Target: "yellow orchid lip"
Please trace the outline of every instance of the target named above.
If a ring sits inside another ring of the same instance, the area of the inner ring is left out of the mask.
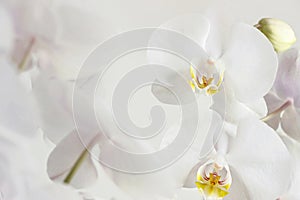
[[[197,180],[195,183],[200,192],[206,196],[207,197],[212,197],[217,199],[221,199],[228,195],[232,180],[228,166],[224,167],[216,167],[216,164],[213,162],[208,162],[200,167],[197,174]]]
[[[215,80],[214,74],[211,74],[209,78],[207,75],[202,75],[198,76],[196,70],[192,67],[194,66],[190,66],[190,73],[191,79],[189,82],[189,83],[191,87],[194,92],[199,91],[205,91],[207,95],[213,95],[217,93],[223,81],[224,75],[224,70],[221,71],[218,75],[218,80],[215,84],[214,80]],[[214,66],[211,60],[209,58],[208,63],[209,64],[211,65],[209,66]]]

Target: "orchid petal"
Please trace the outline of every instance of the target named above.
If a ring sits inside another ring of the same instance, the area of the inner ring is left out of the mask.
[[[227,156],[228,162],[236,171],[245,185],[251,198],[256,199],[276,199],[279,195],[284,193],[287,190],[289,181],[291,177],[291,172],[290,168],[291,162],[291,158],[288,151],[276,132],[265,124],[257,119],[253,118],[242,120],[239,125],[236,138],[233,138],[230,144],[229,152]],[[262,190],[260,189],[265,186],[265,185],[271,186]],[[230,191],[233,192],[241,192],[239,191]]]
[[[205,198],[197,188],[184,188],[182,189],[181,189],[177,192],[175,197],[174,200],[187,200],[185,199],[192,200],[205,200]]]
[[[240,199],[246,200],[250,200],[249,194],[248,193],[247,188],[245,184],[239,175],[234,168],[235,167],[230,167],[231,174],[232,178],[233,181],[231,187],[230,185],[229,194],[223,199],[226,200],[242,200]]]
[[[164,169],[155,172],[144,174],[129,174],[113,171],[106,169],[108,173],[114,181],[120,188],[131,196],[135,199],[143,199],[147,200],[163,198],[169,199],[172,198],[176,190],[180,189],[183,185],[186,178],[191,168],[195,165],[197,160],[197,156],[195,153],[187,152],[185,156],[172,165]],[[157,180],[159,180],[160,184],[157,184]]]
[[[190,14],[186,15],[183,15],[170,20],[164,23],[160,26],[160,28],[164,28],[176,31],[194,40],[202,47],[204,47],[208,36],[210,25],[208,20],[204,17],[199,14]]]
[[[218,2],[218,5],[214,5],[213,9],[208,9],[205,14],[205,16],[209,19],[209,23],[211,24],[208,37],[204,48],[208,54],[209,55],[213,58],[217,59],[221,57],[224,52],[223,52],[226,47],[226,39],[230,33],[230,30],[231,26],[234,22],[234,21],[233,17],[228,14],[229,12],[224,11],[224,7],[227,7],[224,5],[219,5],[224,3]]]
[[[264,35],[257,30],[255,28],[245,24],[238,24],[233,27],[231,37],[228,43],[228,46],[223,57],[226,70],[224,80],[228,83],[228,87],[233,89],[235,94],[236,98],[242,102],[248,103],[264,96],[271,88],[275,79],[277,68],[277,56],[271,44]]]
[[[258,118],[264,117],[266,115],[267,111],[267,107],[264,99],[262,98],[257,99],[251,102],[245,103],[243,103],[237,100],[232,90],[228,88],[225,87],[224,91],[222,91],[217,94],[213,97],[215,103],[214,104],[212,108],[214,110],[220,114],[226,121],[227,122],[233,125],[235,125],[239,123],[239,121],[250,116],[254,116]],[[225,101],[224,103],[220,103],[220,101]],[[223,92],[223,97],[221,93],[221,92]]]
[[[183,186],[191,170],[199,161],[199,152],[202,148],[203,142],[203,137],[208,129],[210,117],[206,119],[200,120],[199,133],[195,137],[194,142],[186,153],[171,165],[165,168],[150,173],[142,174],[136,174],[124,173],[115,171],[108,168],[105,168],[108,173],[119,187],[126,192],[137,199],[158,199],[161,197],[170,198],[174,195],[175,191]],[[176,127],[171,128],[166,132],[161,144],[161,148],[163,148],[173,141],[178,131]],[[136,145],[136,150],[141,147]],[[160,180],[160,184],[157,184],[157,180]],[[117,143],[122,144],[122,140]],[[126,162],[126,160],[122,160],[121,162]],[[158,160],[162,158],[157,157]],[[192,133],[185,133],[188,134],[194,134]],[[148,148],[145,145],[144,148]],[[207,115],[204,114],[203,117]]]

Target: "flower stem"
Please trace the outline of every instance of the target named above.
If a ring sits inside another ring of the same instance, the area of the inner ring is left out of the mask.
[[[97,143],[101,136],[102,135],[97,134],[92,140],[86,148],[85,146],[85,148],[80,155],[70,170],[70,171],[67,175],[63,182],[66,184],[70,184],[72,180],[85,160],[88,156],[90,152],[89,149],[90,149]]]
[[[89,153],[88,149],[85,149],[81,154],[77,160],[64,180],[64,183],[69,184],[70,184],[72,180],[78,171],[80,167],[88,155]]]
[[[21,62],[19,63],[18,68],[21,70],[23,70],[25,66],[28,61],[28,59],[29,57],[35,42],[35,38],[32,38],[30,41],[30,42],[25,52],[23,57],[22,58]]]
[[[292,105],[292,101],[290,100],[288,100],[278,108],[272,112],[270,113],[266,116],[262,118],[260,119],[265,122],[270,120],[279,115],[280,114],[291,105]]]

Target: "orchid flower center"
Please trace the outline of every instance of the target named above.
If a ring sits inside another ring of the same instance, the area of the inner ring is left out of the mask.
[[[198,170],[197,175],[197,180],[196,185],[199,190],[207,197],[209,197],[217,199],[221,199],[227,195],[232,182],[232,179],[228,166],[221,166],[216,163],[212,162],[208,162],[200,167]]]
[[[197,70],[192,66],[190,67],[190,71],[191,79],[189,83],[194,92],[200,92],[204,91],[207,95],[212,95],[217,93],[218,92],[223,81],[224,75],[224,69],[222,63],[218,61],[216,63],[213,59],[208,59],[206,63],[198,69]]]

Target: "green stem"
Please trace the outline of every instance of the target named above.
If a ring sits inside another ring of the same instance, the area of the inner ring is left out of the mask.
[[[22,58],[21,62],[19,63],[18,68],[21,70],[23,70],[25,66],[28,61],[28,59],[29,57],[35,42],[35,40],[33,37],[30,41],[29,45],[26,50],[23,57]]]
[[[70,184],[72,180],[78,171],[80,167],[85,160],[89,153],[88,149],[85,149],[81,154],[77,160],[64,180],[64,183],[69,184]]]
[[[85,147],[85,148],[80,155],[72,167],[64,180],[65,185],[66,184],[70,184],[72,180],[78,171],[80,167],[81,167],[83,163],[89,155],[89,149],[90,149],[97,143],[100,138],[101,135],[97,134],[91,141],[87,147]]]

